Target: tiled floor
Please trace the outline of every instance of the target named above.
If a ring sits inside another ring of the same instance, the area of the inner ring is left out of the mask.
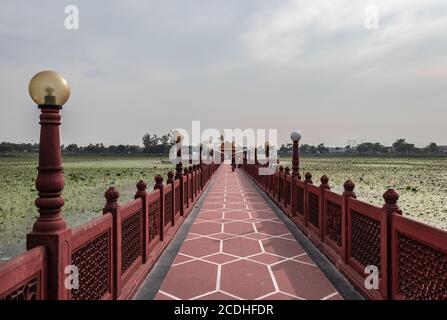
[[[214,300],[237,299],[343,299],[289,232],[283,222],[279,219],[242,171],[238,170],[233,173],[230,166],[224,164],[219,170],[209,193],[190,231],[165,279],[155,299],[205,299]]]

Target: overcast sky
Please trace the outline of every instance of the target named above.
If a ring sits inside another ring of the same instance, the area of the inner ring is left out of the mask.
[[[2,0],[0,14],[0,141],[29,142],[38,140],[38,110],[29,97],[27,87],[31,76],[42,69],[58,70],[71,84],[71,97],[63,109],[62,143],[141,144],[141,138],[145,132],[161,134],[175,128],[190,129],[192,120],[200,120],[203,128],[277,128],[279,143],[289,142],[290,130],[297,128],[303,133],[302,143],[336,145],[345,145],[348,140],[381,142],[388,145],[401,136],[421,146],[433,141],[447,146],[447,0],[333,0],[329,1],[261,0],[74,1],[40,1]],[[64,25],[66,4],[79,7],[79,30],[67,30]],[[371,10],[364,10],[372,4],[379,12],[378,29],[365,27],[365,19],[371,22]]]

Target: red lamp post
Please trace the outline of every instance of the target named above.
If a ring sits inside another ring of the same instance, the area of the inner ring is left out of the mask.
[[[254,151],[254,161],[256,166],[258,163],[258,157],[257,150],[258,152],[257,146],[255,146]]]
[[[235,156],[235,142],[233,139],[232,144],[232,170],[234,173],[236,165]]]
[[[48,255],[48,299],[69,299],[69,291],[64,285],[65,267],[69,265],[71,260],[70,247],[71,231],[67,226],[61,214],[61,209],[65,203],[62,194],[64,186],[64,179],[62,169],[59,127],[61,123],[60,111],[64,103],[69,99],[70,89],[66,80],[54,71],[43,71],[36,74],[31,80],[29,86],[29,94],[41,111],[40,120],[41,129],[40,134],[38,174],[36,181],[36,187],[38,194],[35,204],[38,208],[39,216],[33,226],[32,230],[27,236],[27,250],[41,245],[46,247]]]
[[[183,175],[183,171],[182,156],[182,146],[183,136],[182,134],[178,132],[175,137],[177,146],[177,159],[178,163],[176,165],[176,173],[175,178],[178,179],[182,179]]]
[[[221,138],[221,164],[225,163],[224,162],[224,150],[225,152],[224,145],[224,137],[222,133]]]
[[[300,180],[301,178],[300,174],[299,173],[299,142],[301,138],[301,133],[296,130],[291,132],[291,139],[293,142],[293,149],[292,170],[292,176],[294,179],[296,178]]]
[[[269,167],[269,157],[270,149],[270,145],[269,141],[266,141],[265,144],[265,159],[266,157],[265,167]]]

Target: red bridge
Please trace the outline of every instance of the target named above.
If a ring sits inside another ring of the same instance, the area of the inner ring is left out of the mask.
[[[222,142],[219,162],[212,151],[213,163],[207,164],[200,158],[198,163],[185,168],[179,162],[175,174],[170,171],[165,184],[161,175],[156,176],[154,190],[148,192],[146,183],[141,180],[136,184],[135,200],[120,204],[118,190],[110,187],[105,193],[105,204],[102,216],[73,230],[68,227],[60,213],[64,203],[62,196],[63,182],[59,132],[61,106],[46,102],[40,106],[41,137],[40,142],[36,205],[39,209],[39,216],[27,238],[27,251],[0,266],[0,299],[11,300],[68,299],[74,300],[99,299],[358,299],[432,299],[447,300],[447,233],[403,216],[397,204],[398,194],[391,188],[384,193],[384,206],[378,207],[356,199],[353,181],[346,180],[343,194],[332,193],[327,176],[321,176],[319,185],[315,185],[308,171],[302,180],[299,172],[298,133],[292,134],[293,146],[292,171],[281,166],[271,175],[260,175],[260,169],[267,166],[258,162],[256,149],[253,164],[244,152],[242,164],[236,169],[235,146],[231,149],[232,165],[223,164],[225,150]]]

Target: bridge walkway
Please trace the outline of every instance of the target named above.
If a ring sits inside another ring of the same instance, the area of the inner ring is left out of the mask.
[[[144,286],[153,286],[155,281],[146,281],[136,298],[141,299],[209,300],[248,299],[344,299],[340,293],[304,249],[246,174],[241,170],[232,171],[230,165],[221,165],[205,197],[193,222],[172,263],[168,266],[159,282],[159,290],[153,291],[152,297],[146,293]]]

